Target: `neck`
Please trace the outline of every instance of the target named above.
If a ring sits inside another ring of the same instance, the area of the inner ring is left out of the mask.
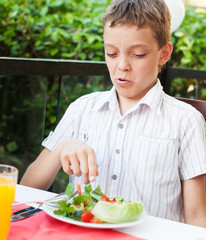
[[[119,98],[118,96],[118,101],[121,115],[123,115],[136,104],[137,104],[139,100],[134,101],[134,100],[122,97]]]
[[[157,80],[156,78],[151,84],[152,85],[150,85],[137,95],[134,97],[125,97],[121,95],[116,91],[118,101],[121,115],[123,115],[136,104],[143,98],[152,87],[156,84]]]

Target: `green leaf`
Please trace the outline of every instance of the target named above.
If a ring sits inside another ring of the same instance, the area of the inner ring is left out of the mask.
[[[77,196],[73,198],[74,205],[80,205],[82,202],[84,204],[86,200],[90,200],[92,198],[86,195],[80,195],[82,196]]]
[[[92,192],[97,195],[102,196],[103,194],[101,191],[101,189],[99,185],[98,185],[94,191]]]
[[[76,208],[70,206],[66,208],[66,210],[67,214],[74,213],[75,209]]]
[[[44,32],[45,36],[50,36],[52,32],[52,29],[49,25],[48,28],[47,26]],[[42,40],[41,41],[42,43]]]
[[[41,16],[45,16],[48,12],[49,8],[48,10],[48,6],[45,6],[40,9],[40,14]]]
[[[90,193],[92,191],[92,187],[90,183],[88,186],[87,184],[84,188],[86,193]]]
[[[66,210],[66,209],[68,206],[67,201],[65,200],[61,200],[63,201],[60,201],[59,205],[61,210],[67,211]]]
[[[51,37],[53,41],[57,42],[58,40],[58,32],[57,31],[53,31],[51,34]]]
[[[11,12],[10,16],[9,14],[10,18],[14,18],[15,17],[18,15],[18,10]]]
[[[64,210],[59,210],[61,209],[57,210],[54,210],[54,212],[56,215],[65,216],[66,218],[66,214]]]
[[[54,48],[56,49],[51,49],[50,52],[51,56],[53,56],[57,54],[59,50],[60,49]]]
[[[56,121],[56,116],[49,115],[51,116],[49,116],[49,120],[51,123],[55,123]],[[54,104],[55,104],[55,103],[54,102]]]
[[[64,1],[65,0],[50,0],[49,6],[52,7],[58,7],[62,5],[63,5]]]
[[[99,185],[98,184],[97,188],[90,193],[93,198],[97,200],[100,200],[102,195],[104,194],[101,192],[101,189]]]
[[[184,35],[184,33],[182,32],[176,32],[175,31],[174,36],[179,37],[183,37]]]
[[[68,197],[71,197],[72,193],[73,195],[74,189],[74,184],[69,183],[66,188],[65,193]]]
[[[16,141],[11,141],[13,142],[8,143],[6,147],[8,148],[6,149],[10,152],[13,152],[17,150],[18,149],[18,145],[17,145]]]

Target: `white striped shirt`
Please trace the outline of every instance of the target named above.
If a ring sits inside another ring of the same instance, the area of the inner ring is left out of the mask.
[[[122,196],[127,200],[141,200],[144,204],[146,210],[149,214],[177,221],[183,221],[183,211],[181,191],[181,180],[186,180],[202,174],[206,173],[206,150],[205,121],[203,117],[196,109],[189,105],[173,98],[164,93],[158,79],[156,84],[135,106],[122,116],[120,112],[114,88],[106,92],[98,92],[86,95],[78,99],[70,105],[55,130],[44,141],[42,145],[52,151],[56,148],[59,143],[67,139],[79,139],[84,141],[96,152],[96,159],[98,166],[99,175],[94,183],[92,183],[93,187],[99,185],[104,193],[108,196]],[[70,182],[83,184],[81,177],[71,176]]]

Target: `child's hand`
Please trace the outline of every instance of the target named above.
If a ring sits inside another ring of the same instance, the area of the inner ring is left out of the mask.
[[[76,176],[80,176],[82,175],[84,183],[84,184],[88,184],[90,182],[95,181],[96,177],[97,175],[98,177],[98,172],[95,154],[94,150],[92,149],[87,145],[83,142],[78,140],[69,140],[61,144],[60,149],[60,158],[62,166],[64,172],[70,175],[75,174]],[[72,165],[72,170],[71,168]]]

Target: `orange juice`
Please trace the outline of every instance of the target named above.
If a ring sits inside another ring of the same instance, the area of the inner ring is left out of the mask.
[[[4,166],[6,166],[7,170],[3,167],[4,169],[3,171],[2,168],[3,165],[0,164],[0,240],[6,240],[9,231],[10,223],[12,208],[12,202],[14,201],[15,193],[15,188],[17,180],[17,173],[7,171],[9,166],[5,165]]]

